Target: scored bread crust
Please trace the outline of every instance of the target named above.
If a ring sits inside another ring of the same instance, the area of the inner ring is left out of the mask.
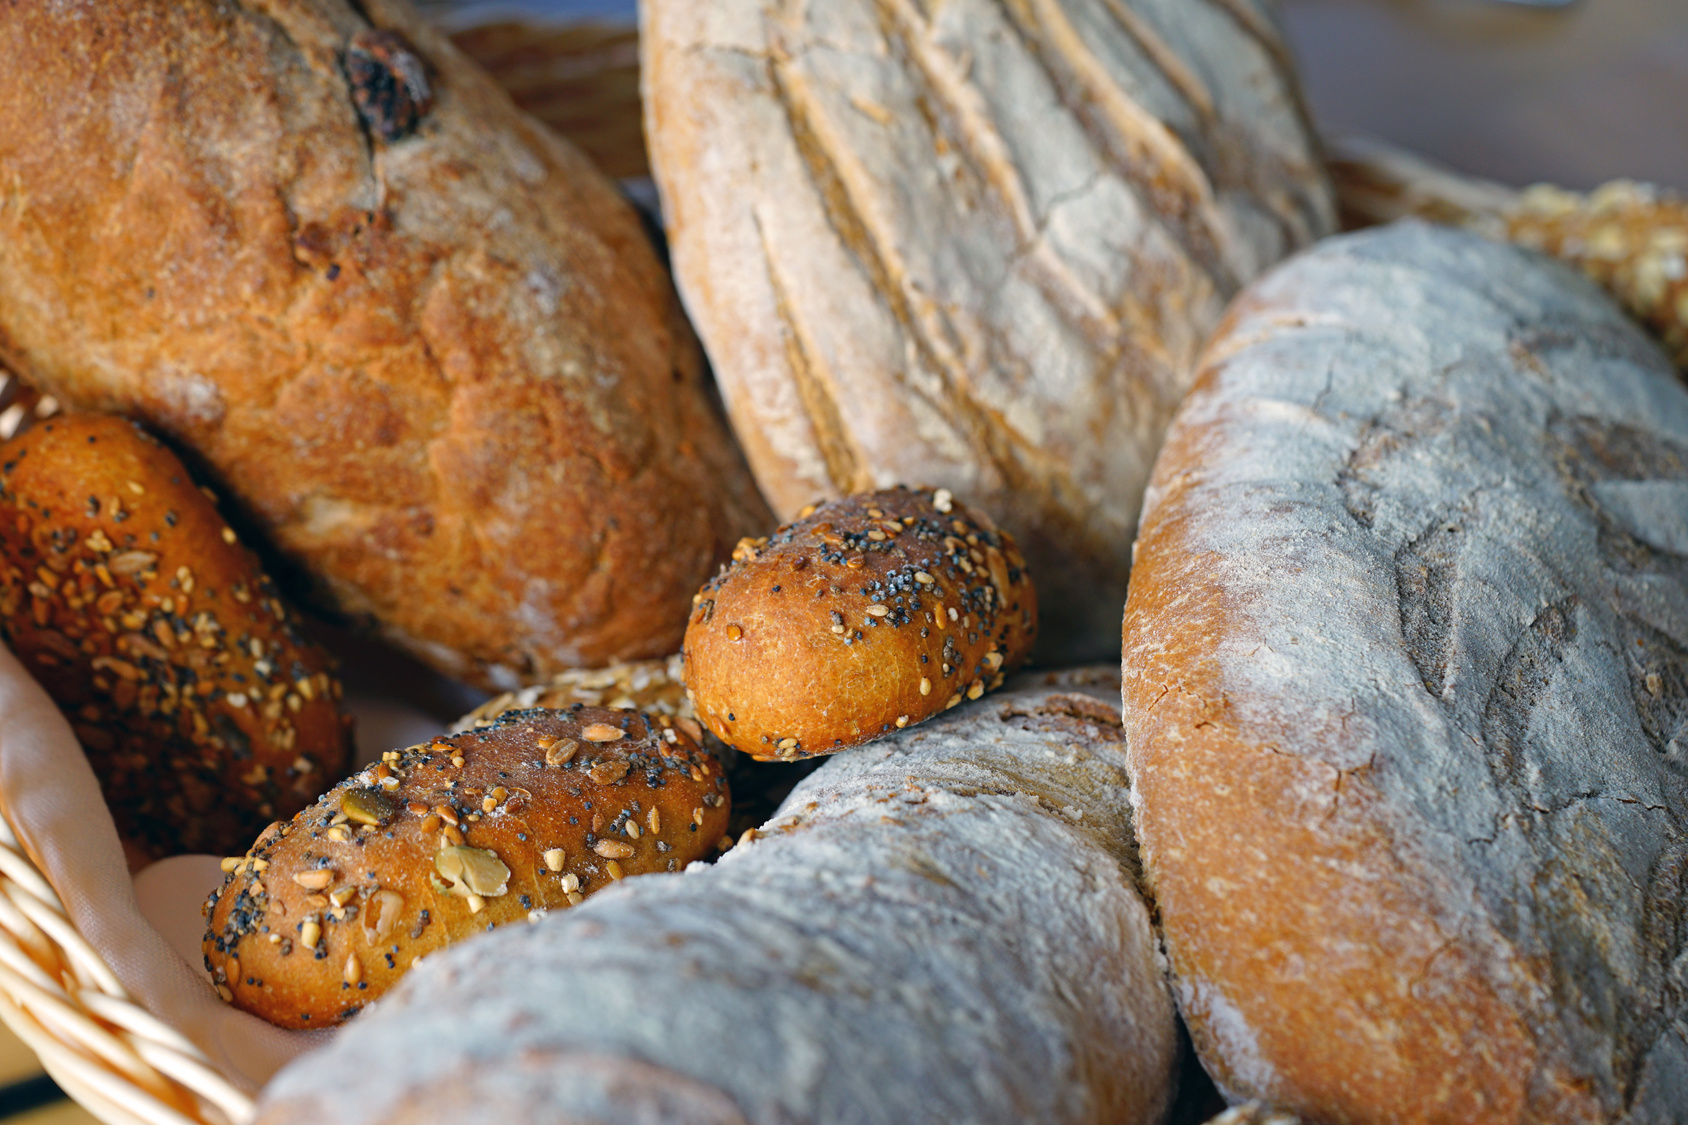
[[[669,654],[678,646],[688,599],[739,536],[771,521],[709,396],[697,343],[633,210],[577,151],[514,109],[507,95],[400,0],[243,0],[239,3],[116,1],[18,8],[0,24],[0,157],[11,186],[0,216],[0,361],[69,404],[126,412],[193,452],[335,609],[374,620],[391,637],[447,672],[506,690],[568,666]],[[407,135],[383,108],[379,88],[352,87],[351,46],[373,26],[398,33],[358,56],[424,72],[431,101]]]
[[[785,1125],[902,1125],[912,1120],[1001,1125],[1155,1125],[1171,1103],[1180,1047],[1148,911],[1137,893],[1113,668],[1044,677],[1023,676],[998,693],[856,750],[834,755],[801,783],[755,841],[737,846],[712,867],[629,880],[564,914],[498,932],[426,961],[379,1005],[276,1075],[263,1093],[258,1122],[324,1125],[504,1119],[546,1125],[591,1121]]]
[[[704,341],[756,477],[782,520],[810,501],[915,481],[948,487],[981,507],[1016,537],[1040,580],[1045,620],[1039,659],[1054,662],[1112,654],[1140,499],[1161,434],[1189,379],[1195,354],[1232,291],[1268,264],[1334,228],[1333,207],[1279,33],[1259,0],[960,0],[935,6],[897,0],[780,3],[775,0],[654,0],[641,6],[646,129],[681,293]]]
[[[730,804],[720,764],[681,729],[664,719],[632,711],[580,706],[508,712],[485,727],[394,752],[324,795],[290,822],[271,826],[243,857],[224,861],[229,873],[209,904],[204,963],[226,1000],[283,1027],[332,1027],[378,998],[427,953],[501,925],[525,922],[549,909],[565,909],[622,878],[654,871],[674,871],[713,851],[728,823]]]
[[[685,638],[684,677],[698,719],[721,741],[760,760],[788,761],[834,752],[909,726],[997,687],[1027,659],[1038,628],[1037,595],[1014,540],[944,490],[900,488],[850,496],[824,505],[765,537],[742,541],[729,565],[699,591]]]
[[[1326,1122],[1667,1122],[1688,1102],[1688,1037],[1681,975],[1688,949],[1688,399],[1664,356],[1588,282],[1534,254],[1414,223],[1329,242],[1263,279],[1240,299],[1208,349],[1203,376],[1174,423],[1150,489],[1124,628],[1124,696],[1138,837],[1182,1009],[1203,1062],[1222,1088]]]
[[[0,446],[0,634],[66,715],[91,764],[133,864],[182,853],[240,850],[270,820],[293,815],[344,775],[352,751],[351,718],[338,701],[342,691],[329,654],[303,636],[297,616],[279,598],[270,580],[175,455],[128,420],[108,415],[58,415]]]

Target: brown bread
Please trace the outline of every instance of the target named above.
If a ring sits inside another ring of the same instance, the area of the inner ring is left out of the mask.
[[[419,956],[497,926],[530,920],[549,909],[566,908],[623,877],[681,868],[715,848],[729,819],[729,799],[720,765],[681,730],[639,712],[577,706],[566,711],[533,710],[510,712],[490,726],[394,752],[333,790],[288,823],[273,825],[244,856],[224,861],[229,873],[209,903],[205,961],[225,999],[284,1027],[322,1027],[341,1022],[393,985]]]
[[[909,726],[995,687],[1028,657],[1038,626],[1036,594],[1014,539],[943,490],[901,488],[855,495],[819,506],[769,536],[741,542],[730,564],[697,595],[685,642],[685,679],[700,721],[726,743],[759,759],[789,760],[834,752]]]
[[[341,690],[326,653],[300,636],[294,615],[176,456],[127,420],[108,415],[62,415],[38,423],[0,448],[0,629],[14,652],[63,709],[84,747],[134,863],[180,852],[224,852],[240,849],[265,823],[300,810],[344,773],[350,749],[350,719],[337,702]]]
[[[194,452],[275,545],[314,579],[317,596],[453,674],[508,689],[568,666],[670,654],[679,645],[688,599],[740,535],[771,522],[706,390],[699,349],[635,213],[584,157],[514,108],[506,94],[400,0],[114,0],[76,8],[24,4],[0,22],[0,155],[10,202],[0,209],[0,363],[72,406],[120,410]]]

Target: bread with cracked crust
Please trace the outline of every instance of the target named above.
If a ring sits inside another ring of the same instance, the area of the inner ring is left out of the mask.
[[[575,150],[514,108],[505,93],[401,0],[89,0],[15,6],[0,23],[0,158],[9,186],[0,214],[0,362],[69,405],[125,412],[191,452],[334,610],[365,620],[448,673],[507,690],[566,667],[669,654],[678,646],[689,597],[740,536],[771,522],[705,385],[699,349],[632,207]]]
[[[1232,292],[1272,262],[1335,228],[1332,203],[1283,40],[1262,0],[831,0],[821,2],[655,0],[641,5],[646,127],[680,289],[707,349],[756,477],[783,521],[808,502],[915,481],[946,487],[988,511],[1019,542],[1039,580],[1045,618],[1038,658],[1051,664],[1113,655],[1141,495],[1165,426],[1192,376],[1194,357]]]
[[[1330,241],[1269,275],[1242,296],[1207,351],[1203,376],[1174,423],[1149,493],[1124,627],[1124,697],[1138,835],[1181,1006],[1206,1069],[1233,1098],[1256,1098],[1318,1122],[1671,1122],[1688,1102],[1688,640],[1688,397],[1665,355],[1590,282],[1548,259],[1460,232],[1412,223]]]

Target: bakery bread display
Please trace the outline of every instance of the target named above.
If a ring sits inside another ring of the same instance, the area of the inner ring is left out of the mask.
[[[1254,1097],[1317,1122],[1645,1122],[1678,1120],[1688,1101],[1685,887],[1688,851],[1688,398],[1665,355],[1592,284],[1543,256],[1417,222],[1332,240],[1267,276],[1240,297],[1206,353],[1202,376],[1174,422],[1149,491],[1124,627],[1124,701],[1138,839],[1182,1011],[1206,1068],[1232,1097]]]
[[[787,761],[836,751],[899,730],[999,686],[1028,656],[1038,629],[1038,598],[1014,539],[945,490],[901,488],[859,494],[804,510],[796,522],[737,545],[731,562],[697,594],[685,637],[684,676],[698,719],[721,741],[758,759]]]
[[[63,711],[87,754],[134,864],[179,852],[237,851],[273,818],[291,816],[344,774],[351,745],[350,719],[339,703],[340,688],[327,653],[306,640],[259,565],[175,456],[129,421],[105,415],[61,415],[37,423],[0,447],[0,634]]]
[[[1635,317],[1657,335],[1680,368],[1688,369],[1688,197],[1665,188],[1623,180],[1612,181],[1585,195],[1542,183],[1520,191],[1493,182],[1458,174],[1414,155],[1377,142],[1350,139],[1336,145],[1329,164],[1347,223],[1364,226],[1410,216],[1460,226],[1490,237],[1537,249],[1570,262],[1602,285]]]
[[[1254,0],[1064,0],[1010,4],[845,0],[796,6],[765,0],[657,0],[641,5],[646,127],[680,289],[705,344],[756,477],[782,520],[810,501],[914,481],[949,487],[991,513],[1019,541],[1042,585],[1042,660],[1093,658],[1114,653],[1140,499],[1164,427],[1188,383],[1195,354],[1232,292],[1265,266],[1333,228],[1332,204],[1279,32]]]
[[[693,872],[636,879],[532,926],[508,927],[427,960],[377,1006],[280,1073],[265,1090],[257,1119],[265,1125],[495,1120],[544,1123],[599,1121],[894,1125],[910,1122],[1157,1124],[1171,1101],[1180,1048],[1148,911],[1136,890],[1114,672],[1106,668],[1086,675],[1025,679],[980,703],[828,760],[802,783],[756,840]]]
[[[0,363],[74,407],[120,410],[191,451],[277,548],[309,576],[319,597],[455,676],[510,689],[565,667],[671,654],[678,647],[689,597],[740,537],[772,522],[706,390],[699,349],[633,210],[580,154],[513,108],[508,96],[400,0],[285,0],[261,4],[117,0],[77,11],[27,4],[0,21],[0,157],[12,202],[0,210]]]
[[[567,908],[620,879],[653,871],[675,871],[714,849],[728,822],[729,801],[720,764],[683,731],[638,712],[576,706],[566,711],[530,710],[507,713],[491,726],[385,754],[380,763],[349,779],[287,823],[272,825],[244,856],[225,860],[226,880],[208,905],[205,963],[224,998],[283,1027],[321,1027],[339,1023],[378,997],[425,954],[499,925],[532,920],[551,908]]]

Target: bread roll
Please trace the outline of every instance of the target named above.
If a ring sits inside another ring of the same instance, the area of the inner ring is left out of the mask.
[[[121,410],[195,452],[277,547],[310,574],[325,605],[363,619],[450,674],[509,689],[564,667],[675,652],[690,596],[741,535],[771,522],[707,394],[697,346],[632,208],[574,150],[515,110],[504,93],[400,0],[114,1],[76,9],[25,4],[0,24],[0,157],[10,202],[0,210],[0,363],[73,405]]]
[[[383,755],[383,762],[342,783],[288,823],[273,825],[243,857],[224,861],[229,874],[208,905],[205,963],[224,998],[285,1028],[319,1027],[339,1023],[382,994],[422,955],[483,931],[566,907],[626,876],[676,869],[714,849],[728,821],[729,799],[719,763],[674,727],[637,712],[578,707],[511,712],[489,727]]]
[[[910,1121],[1114,1125],[1158,1124],[1172,1098],[1179,1043],[1148,912],[1136,891],[1112,669],[1086,675],[1024,681],[981,703],[828,760],[795,791],[759,839],[692,873],[630,880],[574,910],[431,957],[378,1006],[275,1076],[262,1096],[258,1120],[267,1125],[505,1120],[547,1125],[585,1121],[901,1125]]]
[[[1590,283],[1542,257],[1451,230],[1412,224],[1334,240],[1274,272],[1241,297],[1207,352],[1203,376],[1174,423],[1150,489],[1125,623],[1125,709],[1138,837],[1182,1009],[1206,1068],[1231,1096],[1257,1098],[1315,1122],[1662,1122],[1679,1120],[1688,1100],[1688,896],[1688,398],[1665,356]]]
[[[685,680],[700,721],[723,742],[758,759],[787,761],[837,751],[903,728],[996,687],[1028,656],[1039,624],[1036,594],[1014,540],[943,490],[900,488],[848,497],[819,506],[767,537],[741,542],[730,564],[698,593],[685,639]]]
[[[1331,201],[1279,34],[1257,0],[1038,0],[1034,2],[850,0],[794,5],[768,0],[654,0],[641,6],[646,128],[681,290],[705,343],[756,476],[782,520],[810,501],[917,480],[948,487],[989,512],[1018,539],[1042,585],[1045,661],[1113,654],[1139,503],[1162,432],[1189,379],[1195,353],[1234,289],[1270,263],[1333,228]]]
[[[0,447],[0,627],[13,651],[66,714],[89,759],[134,864],[181,852],[237,851],[270,820],[297,812],[344,774],[350,748],[351,720],[338,703],[340,688],[327,653],[305,639],[258,564],[173,454],[124,418],[68,414],[42,421]]]

